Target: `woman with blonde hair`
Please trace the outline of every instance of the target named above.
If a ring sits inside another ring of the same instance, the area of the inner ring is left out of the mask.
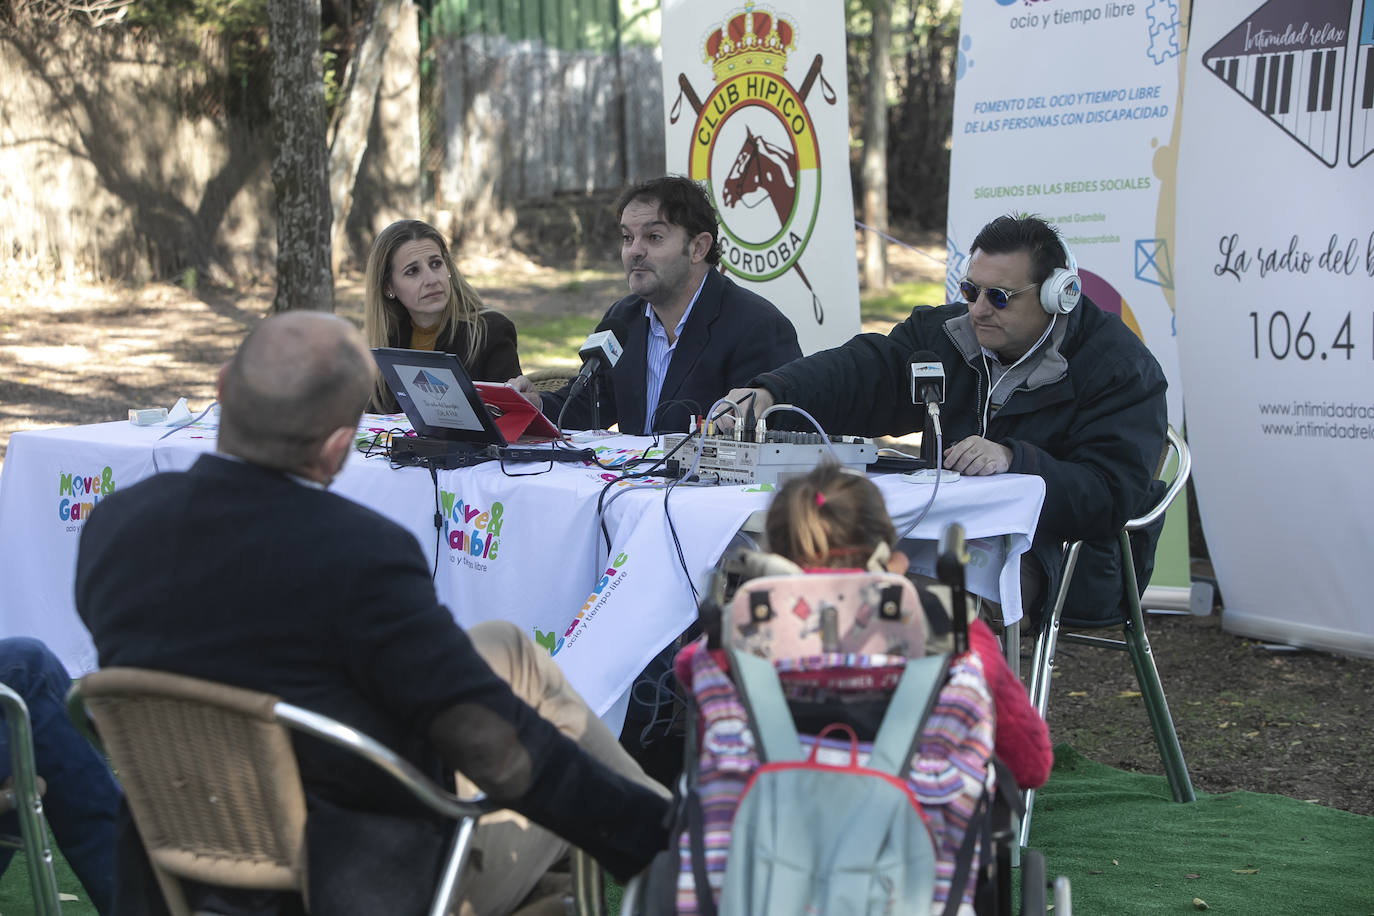
[[[446,242],[436,229],[420,220],[402,220],[391,224],[379,234],[371,249],[366,267],[364,328],[369,346],[441,351],[456,354],[473,380],[504,382],[521,374],[515,325],[503,314],[483,307],[480,298],[456,269]],[[384,380],[380,379],[369,410],[390,413],[400,409]]]

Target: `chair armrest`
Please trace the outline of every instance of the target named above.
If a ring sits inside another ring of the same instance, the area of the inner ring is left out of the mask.
[[[1124,526],[1127,531],[1134,531],[1142,529],[1152,524],[1165,512],[1186,484],[1191,471],[1191,459],[1189,449],[1180,434],[1171,425],[1166,429],[1167,441],[1177,455],[1179,466],[1166,491],[1158,502],[1144,515],[1128,520]]]
[[[438,813],[452,819],[476,818],[484,813],[497,810],[500,806],[481,793],[469,798],[462,798],[441,789],[409,762],[379,742],[351,727],[329,718],[279,700],[273,707],[274,718],[283,725],[352,751],[388,774],[420,801]]]

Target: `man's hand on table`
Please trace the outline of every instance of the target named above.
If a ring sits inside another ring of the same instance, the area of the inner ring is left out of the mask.
[[[944,467],[967,476],[984,476],[1008,472],[1013,455],[1011,449],[979,436],[970,436],[944,450]]]
[[[724,397],[729,400],[741,405],[741,415],[746,414],[751,407],[756,418],[761,416],[763,412],[774,404],[773,396],[765,388],[742,388],[731,389]],[[715,412],[726,411],[715,422],[717,430],[730,431],[735,426],[735,417],[728,404],[724,404]],[[753,394],[753,400],[745,404],[744,399]]]

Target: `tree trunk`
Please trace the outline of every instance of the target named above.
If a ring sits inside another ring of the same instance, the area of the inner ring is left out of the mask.
[[[887,88],[890,70],[891,20],[891,0],[871,0],[872,28],[869,52],[869,68],[864,101],[862,177],[863,191],[862,209],[864,222],[874,230],[884,233],[888,231],[887,204]],[[863,268],[864,286],[871,291],[888,288],[889,280],[885,239],[875,231],[865,231]]]
[[[320,48],[321,20],[320,0],[268,0],[271,59],[269,100],[274,140],[272,176],[276,197],[277,239],[277,287],[273,305],[274,313],[296,308],[332,311],[334,306],[330,251],[331,212],[324,93]]]
[[[332,265],[336,271],[345,254],[346,226],[353,199],[353,191],[358,172],[368,144],[368,133],[374,114],[379,86],[383,77],[386,53],[403,14],[411,5],[410,0],[376,0],[363,36],[349,64],[345,82],[346,87],[329,150],[329,191],[333,215],[331,242]]]

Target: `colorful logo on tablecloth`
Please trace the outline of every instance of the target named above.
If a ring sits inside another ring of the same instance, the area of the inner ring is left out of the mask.
[[[443,521],[443,534],[450,550],[450,561],[455,565],[460,564],[484,572],[488,564],[498,559],[500,539],[506,519],[503,503],[496,501],[487,506],[470,504],[454,493],[440,488],[439,495],[440,514]]]
[[[624,552],[619,552],[608,566],[585,602],[567,626],[564,633],[559,637],[554,630],[544,632],[534,627],[534,641],[549,652],[551,656],[557,655],[561,649],[575,641],[580,634],[579,629],[584,622],[589,622],[602,608],[612,592],[624,581],[625,568],[628,562],[628,555]]]
[[[70,473],[59,473],[59,490],[58,517],[60,521],[68,523],[67,531],[76,531],[101,499],[113,493],[116,487],[111,466],[106,466],[95,476],[86,476]]]

